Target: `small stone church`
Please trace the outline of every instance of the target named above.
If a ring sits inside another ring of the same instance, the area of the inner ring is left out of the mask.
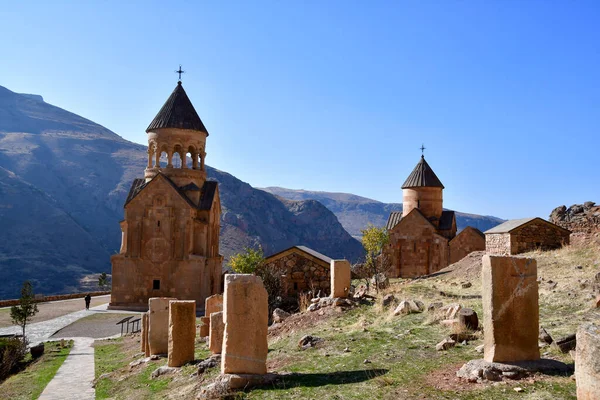
[[[205,148],[208,132],[179,81],[174,90],[147,129],[148,141],[148,160],[143,179],[134,179],[124,206],[124,220],[120,223],[122,234],[120,253],[112,256],[112,290],[109,308],[146,310],[150,297],[173,297],[183,300],[195,300],[198,308],[203,308],[205,298],[219,292],[221,285],[221,271],[223,258],[219,253],[219,243],[221,207],[217,182],[207,180],[205,165]]]
[[[422,155],[421,159],[402,186],[403,192],[403,211],[391,211],[386,228],[389,234],[389,242],[383,250],[383,254],[390,266],[389,277],[414,277],[430,274],[448,266],[451,258],[455,259],[476,250],[485,250],[485,239],[483,234],[475,228],[464,229],[457,237],[457,228],[455,212],[443,209],[443,185]]]

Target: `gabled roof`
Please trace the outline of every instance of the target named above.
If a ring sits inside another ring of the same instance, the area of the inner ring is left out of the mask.
[[[280,254],[293,249],[297,249],[314,257],[321,260],[326,263],[330,264],[332,259],[312,249],[305,246],[293,246],[291,247],[273,254],[264,258],[267,259],[272,258],[279,255]]]
[[[208,132],[193,106],[181,84],[180,80],[176,87],[148,127],[146,132],[162,128],[175,128],[192,130],[204,132],[208,135]]]
[[[393,229],[400,221],[402,218],[402,211],[392,211],[389,216],[388,219],[386,226],[386,229],[389,230]]]
[[[443,189],[444,187],[442,183],[422,156],[420,161],[415,167],[402,186],[402,189],[416,187],[440,187]]]
[[[451,230],[453,226],[453,224],[455,220],[455,212],[450,210],[443,210],[439,221],[439,225],[438,229],[441,230]]]
[[[143,179],[134,179],[124,206],[126,206],[131,201],[152,182],[160,177],[164,178],[191,207],[201,210],[209,210],[211,209],[215,194],[219,183],[215,181],[205,181],[202,188],[200,190],[201,192],[198,204],[195,204],[184,192],[191,190],[189,189],[197,186],[192,183],[179,188],[174,182],[165,175],[161,173],[159,173],[148,182]]]
[[[485,236],[483,232],[482,232],[477,228],[471,226],[467,226],[456,235],[451,241],[453,241],[459,237],[460,236],[466,234],[470,231],[476,234],[482,238],[483,239],[485,239]]]
[[[438,230],[451,230],[453,223],[455,220],[455,212],[450,210],[443,210],[439,223],[439,227]],[[386,226],[386,230],[391,230],[401,221],[403,212],[401,211],[392,211],[389,216]]]
[[[486,231],[485,234],[505,233],[509,233],[524,225],[529,223],[535,220],[538,220],[544,223],[552,225],[557,228],[566,232],[570,232],[570,231],[550,222],[538,217],[532,217],[530,218],[526,218],[509,220]]]

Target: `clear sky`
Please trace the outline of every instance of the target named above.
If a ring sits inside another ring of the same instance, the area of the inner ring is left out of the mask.
[[[445,208],[509,218],[547,216],[554,207],[592,200],[600,203],[600,3],[596,1],[298,1],[220,1],[1,1],[0,6],[0,84],[16,92],[41,94],[46,101],[100,123],[129,140],[146,144],[145,129],[177,83],[176,68],[183,64],[183,85],[208,129],[207,164],[230,173],[256,187],[279,186],[297,189],[348,192],[387,202],[402,202],[401,185],[419,159],[421,143],[426,145],[425,157],[445,186]]]

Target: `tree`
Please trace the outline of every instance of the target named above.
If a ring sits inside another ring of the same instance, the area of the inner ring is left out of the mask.
[[[102,272],[104,273],[101,273],[98,279],[98,285],[101,290],[104,290],[109,287],[108,277],[106,272]]]
[[[383,252],[383,248],[389,243],[389,236],[386,227],[378,228],[371,224],[369,224],[365,229],[361,230],[362,235],[362,244],[366,252],[365,261],[362,268],[364,272],[364,277],[368,280],[373,276],[376,292],[378,292],[380,285],[381,274],[385,274],[389,268],[389,262]],[[369,283],[367,280],[367,287]]]
[[[260,246],[256,249],[246,247],[243,252],[237,254],[231,257],[229,261],[229,266],[237,273],[248,274],[252,274],[263,265],[264,261],[264,255],[261,247]]]
[[[19,300],[19,304],[11,307],[10,314],[13,324],[21,326],[23,333],[23,342],[25,342],[25,331],[26,325],[30,322],[32,317],[38,312],[38,310],[32,285],[29,281],[24,281],[21,291],[21,296]]]

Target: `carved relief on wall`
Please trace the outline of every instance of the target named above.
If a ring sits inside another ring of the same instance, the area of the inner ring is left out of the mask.
[[[169,258],[170,254],[171,246],[169,242],[165,238],[161,237],[157,237],[149,240],[145,243],[144,255],[146,259],[148,259],[154,263],[161,263],[165,261]]]

